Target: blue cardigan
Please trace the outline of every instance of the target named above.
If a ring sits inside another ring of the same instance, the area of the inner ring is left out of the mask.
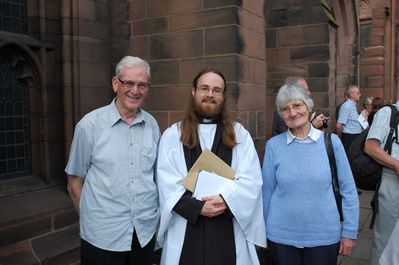
[[[348,160],[341,142],[335,134],[332,135],[332,142],[335,152],[340,190],[342,197],[342,205],[344,220],[341,224],[332,188],[329,162],[322,133],[318,140],[305,143],[295,140],[287,145],[287,131],[270,139],[266,145],[262,171],[263,177],[263,191],[264,213],[267,237],[271,241],[282,244],[301,247],[311,247],[328,245],[336,243],[343,237],[353,239],[357,238],[359,214],[359,203],[355,185]]]

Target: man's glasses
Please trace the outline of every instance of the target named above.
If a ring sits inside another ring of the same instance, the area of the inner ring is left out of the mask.
[[[134,89],[132,88],[137,87],[138,90],[143,91],[147,91],[149,89],[150,85],[149,83],[145,82],[138,82],[130,80],[122,80],[118,77],[116,77],[122,85],[124,88],[129,89]]]
[[[223,95],[224,91],[224,89],[217,87],[216,87],[212,89],[210,87],[206,86],[201,86],[197,88],[198,90],[201,94],[205,94],[209,93],[210,90],[212,94],[216,96],[220,96]]]

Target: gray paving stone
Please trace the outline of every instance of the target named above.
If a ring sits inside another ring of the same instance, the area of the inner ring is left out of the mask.
[[[43,264],[68,265],[79,260],[80,252],[80,247],[79,228],[77,224],[68,228],[58,232],[54,233],[32,240],[32,248],[37,256]]]
[[[341,262],[338,262],[338,265],[369,265],[369,261],[356,259],[356,258],[347,257],[347,258],[341,260]]]
[[[369,265],[369,258],[372,245],[373,235],[373,230],[369,229],[370,219],[371,219],[372,211],[370,206],[370,202],[374,193],[373,191],[363,191],[362,189],[362,194],[359,195],[360,208],[359,229],[359,234],[353,254],[351,257],[339,257],[338,265]]]

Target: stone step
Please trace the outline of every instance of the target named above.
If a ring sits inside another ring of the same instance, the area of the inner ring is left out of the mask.
[[[12,245],[0,248],[0,264],[5,265],[38,265],[42,264],[51,265],[61,265],[80,264],[80,242],[78,225],[76,224],[64,229],[46,234],[35,238],[31,240],[22,241]]]
[[[53,265],[68,265],[77,261],[80,260],[80,246],[79,227],[77,224],[58,232],[52,233],[48,235],[32,240],[31,244],[34,252],[41,262],[41,264]]]
[[[7,180],[2,180],[0,183],[0,199],[4,197],[13,196],[17,195],[15,194],[20,194],[37,190],[43,189],[49,186],[49,184],[44,183],[44,182],[37,178],[32,176],[25,176],[23,177],[14,178]]]
[[[80,243],[78,223],[78,216],[65,190],[54,185],[50,186],[32,179],[32,181],[27,181],[27,186],[22,186],[16,182],[2,183],[13,189],[14,193],[6,193],[4,188],[0,194],[0,265],[28,265],[41,264],[68,265],[73,264],[78,265],[80,256]]]
[[[47,233],[58,230],[78,222],[78,216],[67,194],[56,187],[50,187],[42,189],[6,197],[0,198],[0,228],[0,247],[12,244]]]

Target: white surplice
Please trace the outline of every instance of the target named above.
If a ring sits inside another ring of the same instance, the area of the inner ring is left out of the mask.
[[[262,185],[262,177],[259,159],[249,132],[240,123],[234,123],[237,144],[233,149],[231,166],[235,172],[235,180],[231,181],[231,185],[225,187],[220,193],[234,216],[233,222],[236,252],[236,265],[258,265],[259,261],[255,249],[255,245],[266,247],[266,234],[263,213],[263,204],[261,191]],[[156,173],[159,193],[161,215],[160,226],[157,236],[158,244],[163,247],[161,265],[178,265],[182,249],[187,220],[172,210],[186,190],[181,183],[187,172],[186,163],[182,144],[180,140],[180,123],[175,123],[165,131],[160,140]],[[202,150],[206,148],[211,150],[216,130],[216,124],[199,124],[199,131],[200,142]]]

